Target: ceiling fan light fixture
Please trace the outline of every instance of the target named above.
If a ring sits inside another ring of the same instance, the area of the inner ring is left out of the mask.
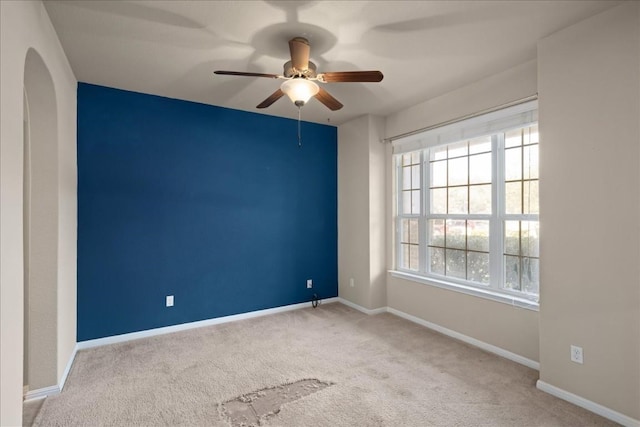
[[[280,90],[290,98],[292,102],[298,106],[304,105],[308,100],[319,92],[319,88],[317,84],[304,78],[293,78],[282,83]]]
[[[267,108],[286,94],[300,110],[311,97],[315,97],[319,102],[332,111],[338,111],[344,106],[323,88],[318,86],[315,81],[326,83],[349,82],[353,83],[370,82],[381,82],[384,75],[379,71],[338,71],[317,73],[315,64],[309,60],[310,56],[310,43],[305,37],[295,37],[289,41],[289,47],[291,59],[284,64],[284,71],[282,75],[248,72],[218,70],[213,72],[217,75],[223,75],[257,77],[277,79],[282,79],[286,80],[278,89],[255,107],[259,109]]]

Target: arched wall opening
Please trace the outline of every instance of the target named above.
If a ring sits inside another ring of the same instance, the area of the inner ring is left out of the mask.
[[[25,109],[24,168],[24,251],[25,327],[24,384],[30,391],[57,385],[57,329],[58,259],[58,140],[56,98],[53,79],[41,56],[33,49],[29,49],[26,56],[24,72]]]

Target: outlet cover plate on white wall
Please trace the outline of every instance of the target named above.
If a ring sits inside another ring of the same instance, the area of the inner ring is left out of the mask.
[[[570,355],[571,361],[581,364],[583,364],[583,349],[584,348],[573,345],[571,345],[570,348],[571,353]]]

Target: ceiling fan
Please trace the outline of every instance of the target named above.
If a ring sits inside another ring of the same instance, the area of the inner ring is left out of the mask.
[[[315,64],[309,60],[310,54],[310,45],[308,39],[301,37],[295,37],[289,41],[291,60],[284,63],[284,75],[232,71],[215,71],[214,73],[220,75],[246,76],[253,77],[264,77],[278,79],[285,79],[280,88],[259,104],[256,108],[266,108],[286,94],[296,106],[301,107],[313,96],[332,111],[340,110],[344,106],[324,89],[317,85],[315,81],[323,83],[346,82],[380,82],[383,78],[383,74],[379,71],[350,71],[317,73]]]

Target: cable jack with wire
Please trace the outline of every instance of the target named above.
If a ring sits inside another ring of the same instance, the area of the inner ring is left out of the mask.
[[[314,293],[312,299],[312,307],[316,309],[319,303],[319,299],[317,295],[317,294]]]

